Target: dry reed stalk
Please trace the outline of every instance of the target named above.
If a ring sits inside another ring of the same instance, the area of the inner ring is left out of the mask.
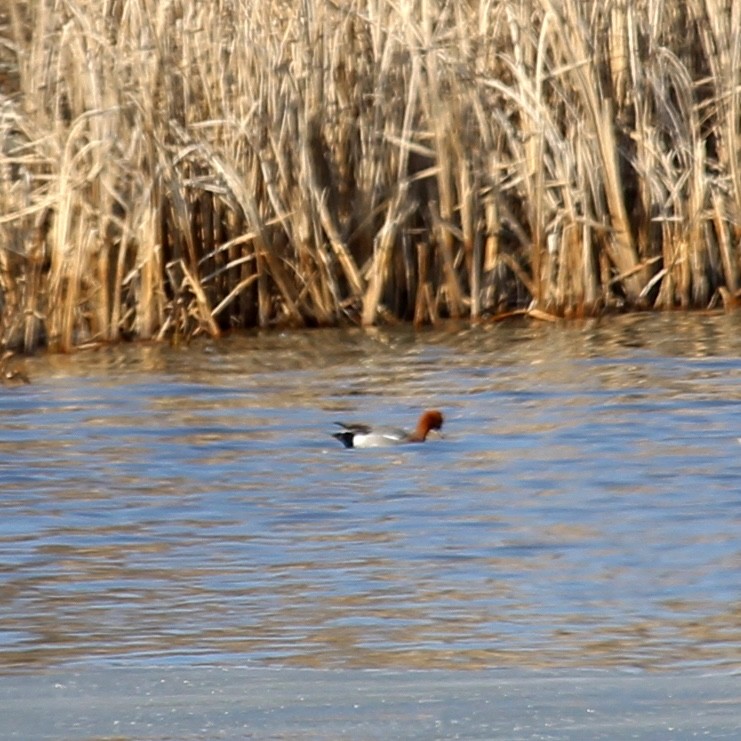
[[[342,267],[351,292],[351,296],[358,296],[362,290],[362,282],[356,265],[345,244],[328,203],[329,188],[319,186],[319,178],[317,172],[320,168],[316,163],[321,157],[322,146],[316,130],[316,123],[309,120],[308,129],[311,133],[305,134],[306,149],[305,153],[309,190],[313,197],[320,221],[332,248]]]
[[[599,272],[598,261],[595,256],[594,240],[595,224],[587,218],[582,218],[581,221],[574,219],[569,227],[581,232],[573,249],[580,249],[582,258],[577,260],[578,268],[581,278],[581,296],[582,308],[584,312],[590,314],[594,313],[600,300]],[[581,143],[581,137],[574,136],[577,141],[574,154],[575,164],[575,193],[564,196],[574,200],[566,211],[570,214],[589,213],[586,205],[589,201],[590,179],[590,161],[587,153]],[[603,302],[607,303],[606,290]]]
[[[558,11],[550,0],[544,0],[544,4],[552,15],[562,41],[560,48],[567,64],[573,68],[574,92],[582,103],[591,132],[598,144],[604,189],[611,226],[611,237],[607,243],[608,255],[620,273],[626,274],[639,263],[631,235],[623,194],[623,184],[620,176],[619,157],[614,127],[614,111],[610,100],[600,98],[600,87],[595,67],[597,61],[587,48],[585,35],[578,31],[585,21],[580,9],[580,4],[574,0],[566,0]],[[641,290],[643,286],[642,276],[632,275],[626,282],[624,288],[631,302],[638,303]]]
[[[735,255],[729,225],[729,220],[723,212],[722,199],[715,189],[712,193],[712,218],[721,256],[725,280],[725,286],[721,286],[732,294],[736,294],[739,288],[738,274],[739,268]]]
[[[307,0],[304,4],[302,31],[307,48],[311,50],[308,66],[298,72],[306,77],[305,102],[299,114],[299,133],[303,144],[301,152],[305,183],[322,227],[347,281],[351,297],[359,297],[364,289],[357,266],[343,238],[338,223],[339,214],[330,207],[328,202],[331,197],[334,202],[332,206],[337,207],[338,186],[333,177],[327,155],[328,147],[320,123],[325,117],[326,97],[322,58],[330,41],[326,39],[329,20],[322,12],[322,6],[316,8]]]
[[[124,285],[129,284],[136,299],[134,303],[134,320],[133,325],[136,336],[146,339],[151,338],[156,331],[158,326],[164,319],[164,313],[162,305],[159,299],[161,295],[160,289],[162,272],[155,237],[156,231],[155,212],[150,212],[142,225],[142,230],[138,244],[135,267],[123,281]]]
[[[633,140],[634,144],[633,165],[636,172],[636,191],[634,213],[641,215],[636,221],[636,244],[640,255],[644,257],[655,253],[660,246],[661,230],[653,220],[659,210],[660,194],[662,187],[660,180],[657,176],[659,163],[657,133],[652,120],[653,107],[650,98],[650,84],[648,72],[641,57],[641,40],[636,18],[629,8],[628,38],[630,78],[632,87],[632,102],[625,110],[633,119]],[[658,24],[650,21],[647,30],[649,36],[648,44],[651,51],[657,42],[654,38]]]
[[[632,2],[622,3],[613,3],[606,9],[605,18],[605,24],[598,32],[600,36],[605,35],[607,46],[607,56],[611,78],[611,88],[614,102],[619,109],[627,104],[629,83],[630,35],[628,30],[633,28],[634,20],[634,10]]]
[[[460,112],[456,110],[459,100],[453,85],[448,99],[443,103],[442,83],[438,60],[437,41],[432,29],[444,9],[437,6],[436,0],[421,0],[421,40],[425,53],[424,58],[425,84],[422,88],[422,100],[432,128],[434,147],[438,167],[437,186],[438,203],[430,203],[433,221],[441,228],[435,229],[444,272],[448,309],[452,317],[460,317],[463,312],[462,293],[454,266],[454,241],[450,230],[444,226],[454,221],[455,198],[453,184],[453,160],[450,141],[455,134],[455,125],[460,118]]]
[[[421,326],[428,323],[434,325],[438,323],[439,319],[436,302],[433,297],[432,285],[429,279],[429,245],[420,241],[417,245],[417,257],[418,273],[417,292],[415,300],[414,322],[415,326]]]
[[[201,326],[205,327],[209,334],[213,337],[218,337],[220,333],[218,326],[214,320],[213,315],[208,300],[200,282],[195,276],[191,274],[185,263],[181,261],[180,267],[184,276],[185,282],[196,298],[198,320]]]
[[[546,227],[544,223],[546,207],[544,201],[545,168],[544,163],[545,141],[545,126],[542,95],[545,45],[548,17],[545,18],[537,44],[523,43],[523,34],[528,34],[527,8],[521,7],[516,16],[513,8],[507,5],[508,23],[512,43],[518,94],[514,101],[524,114],[522,122],[523,128],[523,182],[527,190],[527,205],[531,235],[531,249],[530,260],[532,269],[534,292],[533,299],[537,306],[544,299],[542,259],[546,248]]]
[[[739,155],[739,141],[741,137],[741,4],[736,0],[696,0],[689,4],[696,19],[708,65],[710,69],[714,95],[711,102],[716,108],[720,158],[728,174],[733,194],[729,204],[733,210],[736,223],[741,223],[741,159]]]
[[[209,162],[221,178],[238,206],[243,212],[245,218],[254,228],[255,234],[254,242],[258,276],[262,276],[258,281],[258,287],[262,283],[260,322],[261,326],[266,326],[269,321],[269,300],[265,283],[265,272],[267,268],[279,290],[289,317],[295,323],[302,324],[301,315],[293,297],[290,282],[278,256],[274,254],[271,247],[268,228],[259,214],[258,206],[253,197],[244,186],[242,181],[232,168],[214,156],[209,155]]]
[[[23,340],[22,349],[29,354],[41,343],[43,324],[42,303],[45,293],[43,274],[43,247],[44,233],[47,228],[45,215],[42,215],[41,223],[33,230],[32,244],[27,247],[26,257],[28,264],[26,271],[25,299],[23,313],[24,317]]]
[[[422,59],[415,53],[412,58],[411,76],[402,124],[396,176],[398,184],[396,194],[389,204],[384,224],[375,240],[373,261],[369,271],[368,286],[363,299],[361,322],[366,326],[375,323],[383,288],[398,230],[415,206],[409,204],[407,197],[410,182],[408,176],[409,148],[408,144],[412,141],[412,128],[418,105],[418,90],[421,78]]]
[[[361,319],[363,325],[368,326],[374,324],[378,313],[381,296],[388,273],[393,248],[396,243],[398,231],[402,223],[407,219],[414,209],[416,204],[404,201],[405,192],[401,190],[388,209],[386,221],[376,238],[377,242],[374,246],[375,254],[369,272],[368,287],[363,298],[363,305]]]

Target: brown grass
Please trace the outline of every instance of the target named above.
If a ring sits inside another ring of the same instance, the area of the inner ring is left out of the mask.
[[[648,0],[304,0],[298,4],[269,0],[50,0],[8,0],[0,14],[0,347],[70,349],[83,343],[131,338],[180,338],[250,326],[312,326],[354,321],[371,324],[393,318],[425,323],[444,317],[480,317],[528,307],[553,314],[589,314],[612,308],[705,307],[723,296],[728,307],[739,289],[741,234],[741,0],[693,0],[677,4]]]

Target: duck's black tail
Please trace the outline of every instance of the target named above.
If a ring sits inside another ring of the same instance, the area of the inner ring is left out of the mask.
[[[355,433],[351,431],[344,431],[342,432],[333,433],[332,436],[338,440],[343,443],[346,448],[354,448],[353,441],[354,435]]]

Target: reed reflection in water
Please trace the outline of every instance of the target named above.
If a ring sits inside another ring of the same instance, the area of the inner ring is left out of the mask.
[[[561,326],[519,324],[431,331],[323,331],[242,336],[182,349],[140,346],[34,359],[28,366],[34,383],[0,393],[0,666],[6,670],[74,661],[149,663],[259,663],[325,667],[462,668],[503,666],[574,667],[616,666],[738,668],[741,664],[741,486],[741,337],[736,317],[648,317]],[[430,404],[446,411],[445,437],[418,447],[346,451],[329,436],[336,418],[408,425]]]

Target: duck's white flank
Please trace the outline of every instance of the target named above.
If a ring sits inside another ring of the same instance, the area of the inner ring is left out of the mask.
[[[346,448],[359,448],[382,447],[401,444],[424,442],[431,430],[441,430],[444,419],[442,413],[436,410],[427,410],[422,414],[414,431],[410,432],[395,428],[375,427],[365,424],[348,424],[340,422],[335,423],[343,428],[341,432],[333,433],[333,437],[339,440]]]

